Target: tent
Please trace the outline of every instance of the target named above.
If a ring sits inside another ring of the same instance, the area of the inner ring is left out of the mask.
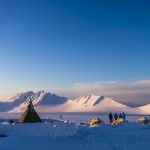
[[[113,119],[112,124],[118,124],[123,122],[125,121],[121,118],[116,119],[118,120],[114,120]]]
[[[42,121],[36,112],[33,105],[31,100],[30,99],[28,106],[26,110],[21,116],[22,117],[20,117],[18,122],[21,123],[31,123],[42,122]]]
[[[139,122],[145,124],[149,123],[150,121],[149,119],[145,117],[142,117],[136,120],[136,122]]]
[[[90,120],[89,120],[87,124],[88,125],[94,125],[103,124],[105,122],[99,118],[95,118]]]

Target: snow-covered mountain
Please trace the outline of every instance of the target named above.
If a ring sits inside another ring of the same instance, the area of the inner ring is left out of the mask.
[[[137,112],[140,112],[142,114],[150,114],[150,104],[147,104],[147,105],[135,108],[139,111]]]
[[[29,100],[32,100],[36,110],[40,112],[111,112],[123,112],[123,111],[127,113],[139,113],[137,114],[143,113],[147,114],[150,113],[150,104],[142,107],[133,108],[120,103],[110,98],[107,98],[103,96],[99,96],[93,95],[80,97],[72,100],[65,97],[61,97],[51,93],[43,91],[36,92],[28,91],[30,92],[21,93],[16,95],[6,102],[0,102],[0,111],[3,112],[20,112],[24,111],[28,104]]]
[[[48,93],[50,92],[41,91],[34,93],[36,92],[28,91],[30,92],[26,92],[18,94],[13,97],[6,102],[1,102],[0,105],[0,111],[23,111],[26,107],[28,104],[29,100],[33,100],[32,101],[35,107],[38,106],[46,106],[44,105],[51,106],[55,106],[60,105],[66,102],[67,100],[67,98],[65,97],[61,97],[54,94]]]
[[[114,112],[118,111],[123,112],[121,111],[127,112],[131,112],[132,108],[129,107],[125,105],[113,100],[114,99],[108,98],[107,98],[103,96],[89,95],[91,96],[88,96],[80,97],[74,100],[72,100],[73,102],[73,107],[69,107],[68,106],[67,111],[71,112],[70,111],[87,112],[110,112],[110,111]]]
[[[77,103],[86,107],[95,106],[103,101],[105,98],[106,97],[102,96],[91,95],[89,96],[80,97],[76,99],[75,98],[75,102],[77,102]]]
[[[35,106],[40,105],[56,105],[61,104],[66,102],[67,98],[58,96],[54,94],[52,94],[48,92],[43,91],[39,91],[36,93],[35,93],[31,91],[27,92],[24,93],[18,94],[10,99],[11,100],[9,101],[14,103],[14,105],[19,105],[23,103],[25,104],[28,103],[29,100],[33,100],[32,101]]]

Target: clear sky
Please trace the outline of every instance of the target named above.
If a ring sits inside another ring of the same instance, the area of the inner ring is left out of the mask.
[[[0,3],[0,96],[3,97],[12,93],[22,91],[45,89],[49,90],[53,89],[57,90],[64,89],[73,89],[77,83],[88,84],[94,85],[92,84],[99,82],[106,82],[114,81],[126,83],[147,80],[149,81],[150,77],[150,4],[149,0],[128,0],[124,1],[118,0],[55,0],[1,0]]]

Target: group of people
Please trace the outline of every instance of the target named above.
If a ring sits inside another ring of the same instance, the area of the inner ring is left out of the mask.
[[[118,118],[122,118],[124,121],[126,118],[126,116],[124,112],[120,113],[119,115],[116,113],[113,115],[110,111],[109,118],[111,124],[113,121],[113,120],[117,120]]]

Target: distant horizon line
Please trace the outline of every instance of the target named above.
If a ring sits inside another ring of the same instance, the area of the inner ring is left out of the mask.
[[[101,95],[105,96],[106,97],[110,97],[117,100],[122,102],[127,103],[143,104],[150,103],[150,79],[146,79],[148,80],[136,80],[128,82],[118,81],[102,81],[90,83],[76,83],[71,86],[67,88],[54,88],[29,88],[29,90],[28,90],[24,88],[19,90],[8,90],[11,91],[12,92],[5,91],[4,93],[4,89],[0,94],[0,100],[4,100],[4,101],[9,99],[15,95],[17,94],[26,92],[31,91],[35,92],[42,91],[48,92],[72,99],[73,98],[77,98],[83,96],[88,96],[92,94],[100,96]]]

